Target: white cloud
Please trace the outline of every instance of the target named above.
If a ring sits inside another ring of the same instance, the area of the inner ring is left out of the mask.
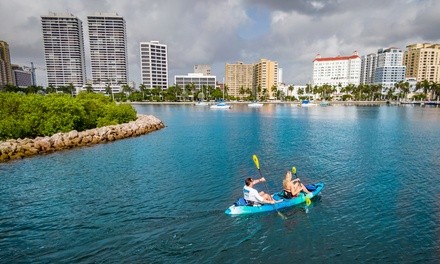
[[[389,0],[356,1],[342,0],[312,1],[303,0],[291,1],[241,0],[218,1],[174,0],[153,1],[81,0],[72,1],[66,0],[30,0],[12,1],[0,0],[0,11],[1,39],[9,43],[12,53],[12,63],[27,64],[31,61],[45,68],[40,16],[50,12],[71,12],[83,21],[86,44],[86,65],[90,63],[88,51],[87,16],[97,12],[116,12],[125,18],[127,26],[129,68],[130,79],[139,84],[140,79],[139,62],[139,42],[144,41],[157,40],[168,45],[169,53],[170,81],[177,74],[185,74],[192,71],[194,64],[212,64],[214,73],[220,81],[224,75],[225,63],[239,61],[247,63],[257,62],[260,58],[276,59],[284,70],[284,81],[304,84],[310,80],[312,73],[312,61],[317,53],[326,56],[349,55],[356,49],[362,55],[373,52],[382,47],[395,46],[405,50],[405,46],[419,41],[440,43],[439,21],[440,1],[429,0],[407,1]],[[46,78],[43,71],[37,71],[40,82]]]

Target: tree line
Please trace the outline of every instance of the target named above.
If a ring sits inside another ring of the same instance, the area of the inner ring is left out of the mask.
[[[411,92],[409,82],[403,81],[395,83],[394,87],[387,89],[383,92],[383,86],[379,84],[360,84],[358,85],[350,84],[344,87],[341,84],[337,85],[330,85],[326,84],[319,86],[313,86],[309,84],[304,88],[299,88],[297,91],[298,99],[293,95],[294,85],[288,86],[286,94],[275,85],[268,89],[262,89],[260,85],[253,89],[249,87],[240,86],[237,97],[229,94],[229,87],[225,85],[224,90],[207,85],[197,88],[194,83],[188,84],[182,87],[178,85],[174,85],[164,89],[158,87],[148,88],[143,84],[139,85],[139,89],[135,89],[126,84],[121,86],[121,92],[113,93],[111,86],[107,85],[104,93],[113,100],[118,102],[133,101],[152,101],[156,102],[167,101],[187,101],[210,100],[218,100],[223,98],[226,100],[235,100],[242,99],[250,101],[255,100],[265,101],[270,98],[274,98],[281,100],[293,101],[314,98],[331,101],[337,96],[341,100],[367,101],[407,99],[408,93],[413,92],[412,99],[417,100],[438,100],[440,95],[440,84],[424,80],[417,83]],[[9,85],[4,86],[0,91],[6,92],[33,93],[43,94],[62,93],[74,96],[75,87],[70,83],[69,85],[57,87],[49,86],[46,88],[39,86],[30,86],[26,88],[21,88]],[[90,84],[85,86],[85,92],[90,93],[94,93],[93,88]]]

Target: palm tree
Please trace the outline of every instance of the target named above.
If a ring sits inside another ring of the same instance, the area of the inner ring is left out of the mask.
[[[114,100],[114,95],[111,87],[110,84],[107,84],[105,88],[106,95],[107,94],[112,95],[112,99]]]
[[[239,94],[241,95],[241,99],[243,99],[243,95],[245,92],[245,90],[243,86],[241,86],[239,90]]]
[[[128,84],[123,84],[125,85],[121,85],[123,86],[121,87],[123,92],[129,95],[131,94],[133,90]]]
[[[86,92],[89,93],[93,93],[93,88],[91,84],[90,83],[86,85],[85,88]]]
[[[276,96],[278,96],[277,92],[278,90],[276,85],[273,85],[271,88],[272,95],[273,97],[274,93],[277,100],[279,98]]]
[[[75,89],[74,85],[72,84],[74,83],[69,83],[67,87],[65,88],[67,88],[67,92],[71,95],[72,98],[73,96],[73,92]]]
[[[142,93],[142,99],[145,99],[145,91],[147,90],[146,85],[142,83],[142,84],[139,85],[139,88]]]
[[[193,83],[190,84],[191,94],[192,94],[195,95],[194,94],[196,90],[195,84]],[[194,100],[194,96],[193,96],[193,100]]]
[[[249,98],[251,96],[251,92],[252,93],[250,88],[249,87],[245,89],[245,92],[248,96]]]
[[[294,86],[293,85],[289,85],[288,90],[289,92],[290,90],[290,96],[294,95],[293,94]]]

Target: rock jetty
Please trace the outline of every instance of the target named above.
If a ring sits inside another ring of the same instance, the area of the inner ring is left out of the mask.
[[[58,133],[51,136],[43,137],[39,137],[32,139],[12,139],[5,141],[0,141],[0,162],[4,162],[17,159],[33,156],[39,154],[49,153],[61,150],[85,146],[90,146],[96,144],[114,141],[120,139],[139,136],[161,129],[165,127],[161,120],[151,115],[138,115],[136,120],[127,123],[102,127],[79,132],[75,130],[65,133]]]

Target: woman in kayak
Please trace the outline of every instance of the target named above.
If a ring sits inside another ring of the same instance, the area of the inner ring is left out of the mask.
[[[292,180],[292,174],[290,171],[286,172],[285,178],[283,181],[283,190],[284,196],[288,199],[295,197],[302,191],[306,193],[310,193],[305,186],[301,183],[299,178]]]
[[[262,191],[260,192],[253,188],[254,185],[261,182],[265,182],[266,181],[264,177],[263,177],[259,179],[255,180],[249,177],[250,178],[246,178],[245,182],[245,186],[243,188],[243,194],[244,198],[248,203],[252,205],[257,204],[266,204],[264,203],[274,204],[275,202],[271,196]]]

